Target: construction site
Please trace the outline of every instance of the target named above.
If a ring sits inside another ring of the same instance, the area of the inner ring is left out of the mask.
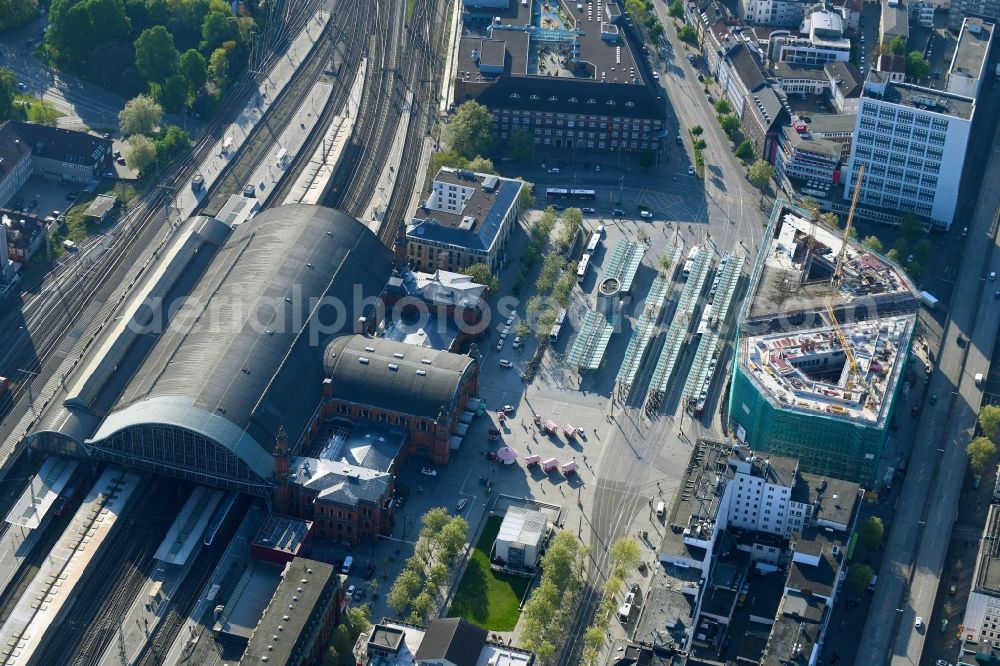
[[[843,229],[831,229],[818,220],[818,214],[779,200],[773,208],[764,244],[753,271],[749,295],[741,315],[729,409],[730,424],[737,438],[754,449],[798,457],[804,470],[863,483],[873,482],[892,419],[894,401],[899,391],[914,332],[919,301],[917,290],[899,266],[851,239],[852,215]]]

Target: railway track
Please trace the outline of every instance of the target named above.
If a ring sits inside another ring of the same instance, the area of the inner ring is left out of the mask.
[[[10,357],[16,360],[4,372],[18,380],[12,388],[11,407],[0,426],[0,459],[10,455],[17,441],[11,441],[13,435],[33,411],[33,388],[44,386],[63,360],[54,354],[63,344],[67,353],[90,322],[78,322],[87,309],[96,303],[95,313],[117,296],[119,302],[127,293],[127,275],[135,270],[137,262],[128,262],[125,258],[154,246],[168,216],[164,208],[177,188],[188,181],[237,115],[257,91],[259,76],[247,75],[231,93],[222,108],[189,151],[175,160],[169,176],[137,199],[123,220],[98,242],[106,247],[93,262],[82,268],[78,265],[61,269],[64,276],[56,278],[49,295],[34,299],[34,306],[22,312],[14,304],[0,320],[0,331],[12,331],[15,338],[3,347],[14,349]],[[261,60],[261,71],[265,71],[279,59],[290,41],[289,36],[304,27],[314,13],[296,10],[288,35],[273,37],[269,43],[275,50]],[[317,47],[275,104],[290,98],[286,105],[294,105],[295,100],[284,95],[306,74],[315,71],[306,66],[316,61]],[[252,157],[240,151],[228,168],[244,168]],[[304,10],[317,5],[317,0],[302,0],[291,4]]]
[[[58,636],[46,641],[37,654],[38,663],[75,665],[98,664],[108,646],[115,637],[126,614],[153,569],[155,551],[167,533],[186,496],[182,491],[191,487],[176,481],[153,477],[126,516],[119,518],[120,523],[77,587],[75,602],[61,622]]]
[[[157,666],[164,663],[165,658],[198,601],[201,592],[211,577],[221,558],[242,521],[251,503],[250,499],[242,495],[236,503],[214,539],[212,546],[202,547],[198,553],[188,575],[171,598],[169,607],[166,615],[157,627],[138,656],[132,663],[141,666]]]

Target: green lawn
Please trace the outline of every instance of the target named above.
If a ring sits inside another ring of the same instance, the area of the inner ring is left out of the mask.
[[[17,94],[15,98],[14,106],[21,107],[24,117],[27,121],[38,124],[50,125],[54,126],[58,118],[64,115],[55,109],[50,103],[39,98],[27,95]]]
[[[489,552],[501,526],[502,518],[495,516],[488,519],[481,536],[472,554],[466,571],[462,579],[449,612],[450,617],[461,617],[488,630],[501,631],[512,631],[518,622],[520,601],[531,582],[526,578],[495,573],[489,567]]]

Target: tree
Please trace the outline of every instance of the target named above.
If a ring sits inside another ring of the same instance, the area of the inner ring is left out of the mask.
[[[731,115],[718,116],[719,123],[722,128],[731,139],[733,135],[740,126],[740,121],[736,116]]]
[[[500,286],[500,282],[492,273],[489,267],[484,263],[478,263],[470,265],[462,273],[469,276],[477,283],[486,286],[488,293],[493,294],[498,293]]]
[[[119,121],[122,132],[126,136],[137,134],[149,135],[154,133],[162,120],[163,108],[151,98],[145,95],[140,95],[128,101],[119,115]]]
[[[435,562],[431,567],[428,573],[428,581],[435,589],[439,588],[445,584],[450,574],[449,568],[443,562]]]
[[[122,74],[133,65],[134,59],[130,46],[120,41],[111,41],[96,45],[89,53],[86,62],[86,77],[106,88],[122,90],[119,85]],[[140,85],[139,91],[145,88],[144,80]],[[126,92],[127,95],[135,94]]]
[[[897,264],[901,264],[900,254],[897,248],[892,248],[886,253],[886,257],[891,261]]]
[[[874,570],[870,567],[864,564],[855,564],[848,570],[847,584],[854,594],[861,594],[870,583],[872,578],[875,574]]]
[[[431,541],[435,541],[436,537],[451,520],[451,517],[446,508],[442,507],[435,507],[427,511],[421,518],[422,529],[419,536],[426,538]]]
[[[129,145],[125,152],[126,160],[129,166],[143,174],[155,161],[157,157],[155,145],[150,139],[141,134],[136,134],[129,138]]]
[[[692,127],[689,131],[692,136],[696,137],[700,137],[704,131],[704,127],[697,125]]]
[[[677,30],[678,38],[683,42],[692,46],[696,45],[698,40],[697,33],[691,26],[685,25]]]
[[[179,72],[186,82],[188,95],[192,97],[198,93],[204,86],[208,79],[207,62],[205,58],[201,53],[194,49],[189,49],[180,56],[179,67]]]
[[[639,156],[639,166],[645,171],[647,171],[655,165],[655,153],[650,149],[643,149]]]
[[[21,27],[34,19],[37,14],[37,0],[0,0],[0,32]]]
[[[128,36],[129,26],[122,0],[53,0],[49,12],[49,28],[45,35],[45,44],[47,52],[57,64],[76,71],[83,71],[87,56],[98,46],[107,42],[123,40]]]
[[[423,582],[419,573],[410,567],[406,567],[401,571],[389,592],[387,599],[387,603],[396,613],[401,615],[409,606],[411,601],[418,593],[423,586]]]
[[[188,85],[186,80],[181,74],[175,74],[166,79],[160,91],[159,99],[165,110],[174,113],[180,112],[185,107],[188,97]]]
[[[660,257],[659,265],[662,273],[664,274],[668,273],[671,268],[673,264],[672,260],[668,256],[664,255]]]
[[[201,52],[211,52],[226,42],[231,41],[242,41],[239,23],[236,17],[231,14],[227,6],[226,12],[210,11],[206,16],[201,27],[201,33],[202,39],[199,45]]]
[[[735,152],[735,156],[743,162],[747,162],[753,158],[755,154],[752,143],[749,140],[745,140],[740,143]]]
[[[531,329],[531,325],[529,320],[522,318],[517,323],[515,331],[515,335],[519,337],[524,338],[530,333]]]
[[[534,155],[534,137],[530,131],[521,127],[517,127],[512,130],[506,143],[506,146],[509,153],[515,160],[528,160]]]
[[[492,161],[482,156],[477,156],[468,162],[468,168],[472,171],[479,173],[491,174],[496,175],[497,171]]]
[[[229,71],[229,57],[226,49],[221,47],[214,50],[209,58],[208,73],[214,84],[220,89],[225,88]]]
[[[352,652],[354,645],[361,634],[366,633],[371,629],[371,619],[370,610],[367,605],[355,606],[351,605],[342,616],[341,621],[331,634],[330,645],[327,654],[334,664],[355,664]]]
[[[4,68],[0,68],[0,122],[13,118],[14,112],[14,105],[16,90],[16,78],[13,72]]]
[[[761,202],[763,202],[764,192],[774,175],[774,169],[772,165],[764,160],[758,160],[749,168],[749,178],[751,183],[760,190],[762,195]]]
[[[546,577],[553,582],[560,592],[560,597],[570,594],[579,589],[582,583],[582,567],[586,550],[576,536],[567,531],[560,531],[554,537],[548,550],[541,558],[541,564]]]
[[[985,436],[994,441],[1000,436],[1000,406],[992,405],[987,405],[982,407],[978,419],[979,425]]]
[[[918,51],[913,51],[906,55],[905,65],[906,73],[910,80],[915,81],[926,80],[930,72],[930,63],[924,58],[922,53]]]
[[[534,208],[536,204],[535,197],[533,193],[533,187],[530,183],[526,183],[522,188],[518,197],[518,206],[521,211],[525,211]]]
[[[542,268],[536,281],[536,289],[541,294],[548,294],[555,286],[564,268],[564,259],[558,252],[551,252],[544,257]]]
[[[552,298],[563,308],[568,307],[573,288],[576,283],[576,278],[575,273],[567,271],[562,276],[557,283],[552,293]]]
[[[732,106],[726,99],[720,99],[714,104],[714,108],[717,114],[722,115],[728,114],[732,112]]]
[[[893,55],[904,55],[906,51],[906,42],[902,36],[896,36],[890,41],[888,46],[889,52]]]
[[[707,145],[704,139],[698,139],[693,142],[693,148],[699,152],[704,151]]]
[[[670,4],[669,11],[669,15],[673,18],[680,20],[683,20],[685,16],[685,12],[683,4],[681,0],[675,0]]]
[[[877,516],[871,516],[862,522],[858,528],[860,541],[865,548],[870,551],[877,549],[881,542],[884,534],[884,526],[882,520]]]
[[[143,31],[134,43],[136,54],[136,66],[147,82],[163,84],[170,77],[177,73],[179,62],[179,54],[174,45],[174,38],[161,24]]]
[[[820,214],[819,219],[825,225],[833,229],[838,229],[840,223],[839,216],[833,211]],[[852,232],[857,228],[852,226]]]
[[[990,460],[997,451],[996,445],[987,437],[980,436],[975,438],[967,445],[966,452],[968,456],[970,466],[976,474],[981,474]]]
[[[179,127],[171,125],[167,127],[162,137],[155,142],[157,154],[157,159],[164,163],[187,150],[192,143],[188,133]]]
[[[862,243],[864,246],[876,252],[881,252],[883,249],[883,245],[881,241],[874,235],[870,235],[863,240]]]
[[[900,238],[908,243],[914,243],[919,239],[925,235],[925,226],[918,216],[912,213],[906,213],[902,218],[899,230],[899,234]],[[904,255],[903,248],[899,248]],[[897,241],[897,247],[901,246]]]
[[[934,247],[930,240],[926,238],[922,238],[915,244],[913,252],[917,261],[923,264],[929,263],[934,253]]]
[[[441,531],[437,539],[439,545],[445,561],[450,561],[465,546],[465,542],[468,529],[468,525],[464,519],[460,517],[454,517]]]
[[[536,337],[540,342],[546,339],[554,326],[557,314],[554,310],[550,308],[538,316],[536,329],[535,331]]]
[[[492,127],[494,118],[485,106],[475,101],[470,100],[460,105],[451,118],[447,132],[453,150],[467,159],[471,159],[476,156],[488,153],[493,146]]]
[[[641,560],[641,555],[639,547],[635,540],[630,537],[622,537],[613,543],[609,551],[609,557],[613,568],[620,567],[626,571],[633,568],[637,567]]]
[[[570,207],[564,211],[561,217],[563,228],[563,233],[571,239],[575,237],[582,225],[583,218],[581,209],[576,207]]]
[[[425,624],[427,620],[434,608],[434,599],[428,591],[424,590],[413,599],[411,613],[408,619],[415,624]]]

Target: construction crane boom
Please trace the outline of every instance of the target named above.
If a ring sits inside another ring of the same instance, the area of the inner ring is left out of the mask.
[[[856,180],[851,204],[845,226],[842,245],[838,254],[834,273],[831,281],[836,287],[841,284],[843,277],[843,266],[846,255],[846,250],[861,189],[865,172],[866,165],[862,164],[859,169]]]
[[[857,375],[857,361],[835,314],[834,308],[830,300],[826,300],[826,305],[831,324],[846,356],[853,375]]]

